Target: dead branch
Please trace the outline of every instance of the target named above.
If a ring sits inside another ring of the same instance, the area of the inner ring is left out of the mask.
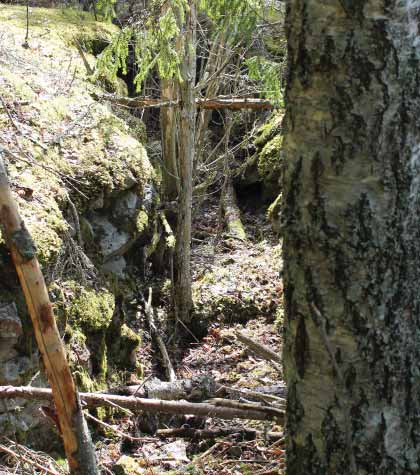
[[[9,447],[3,446],[5,445],[0,444],[0,452],[4,452],[18,460],[22,461],[28,464],[37,468],[43,472],[44,472],[50,475],[61,475],[60,473],[50,468],[45,467],[34,460],[29,458],[22,454],[19,454],[15,452]]]
[[[146,437],[134,437],[116,428],[111,425],[104,422],[90,414],[89,414],[86,410],[85,415],[87,418],[92,420],[98,424],[113,432],[123,438],[129,440],[133,442],[145,442],[156,441],[156,438]]]
[[[167,401],[156,399],[147,399],[132,397],[93,393],[80,393],[81,400],[89,407],[112,406],[116,404],[121,407],[132,410],[133,412],[140,411],[151,413],[184,414],[218,418],[223,419],[242,419],[272,421],[274,420],[280,423],[284,422],[284,412],[271,407],[260,405],[235,403],[235,401],[228,401],[224,404],[217,400],[217,406],[210,403],[193,403],[182,401]],[[0,389],[0,399],[24,398],[24,399],[48,401],[52,400],[52,394],[50,389],[44,388],[24,387],[2,386]]]
[[[145,303],[144,311],[148,320],[149,326],[153,334],[162,356],[162,360],[166,370],[167,377],[170,382],[174,382],[177,378],[168,354],[165,343],[160,335],[155,323],[154,316],[154,311],[152,305],[152,290],[153,289],[149,288],[149,294],[148,299]]]
[[[257,400],[267,404],[271,403],[279,406],[284,407],[286,403],[286,399],[281,397],[276,396],[271,394],[263,393],[242,388],[233,388],[222,385],[217,389],[217,394],[223,396],[227,394],[232,398],[238,398],[236,399],[245,398],[252,400]]]
[[[264,110],[270,110],[274,108],[273,104],[269,101],[264,99],[254,98],[228,97],[218,97],[214,98],[196,98],[196,107],[203,109],[209,109],[213,110],[218,109],[241,110],[241,109]],[[131,108],[137,108],[141,109],[148,108],[153,108],[174,107],[180,105],[180,100],[164,100],[159,98],[139,97],[132,98],[117,96],[105,93],[101,94],[94,93],[95,99],[103,99],[116,104]]]
[[[282,373],[281,360],[280,356],[275,352],[268,347],[255,341],[243,333],[237,330],[236,335],[239,341],[246,345],[249,349],[257,355],[271,362],[274,368],[280,373]]]
[[[269,432],[265,433],[254,429],[240,427],[211,429],[203,429],[187,428],[181,427],[183,428],[165,429],[158,429],[155,435],[162,438],[190,438],[194,440],[212,439],[219,437],[224,437],[230,435],[237,434],[245,440],[255,440],[257,437],[266,438],[271,441],[276,441],[284,439],[284,434],[281,432]]]

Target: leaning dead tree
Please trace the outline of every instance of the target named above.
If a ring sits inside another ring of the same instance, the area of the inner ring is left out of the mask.
[[[45,283],[36,255],[35,245],[18,211],[17,205],[12,195],[3,158],[0,152],[0,222],[4,238],[10,250],[23,291],[32,321],[37,342],[45,366],[48,379],[52,389],[52,396],[56,409],[60,428],[71,475],[98,475],[98,471],[93,447],[86,423],[84,419],[78,394],[66,359],[65,350],[60,337]]]

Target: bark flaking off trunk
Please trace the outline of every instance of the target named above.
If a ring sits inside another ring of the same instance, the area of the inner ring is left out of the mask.
[[[420,353],[420,296],[417,287],[420,277],[420,131],[418,124],[420,113],[420,83],[418,17],[420,1],[373,0],[355,1],[328,0],[324,2],[298,0],[288,3],[289,78],[287,100],[285,149],[286,157],[283,198],[286,321],[285,326],[284,366],[288,387],[288,475],[314,474],[325,475],[390,473],[395,475],[420,473],[420,378],[418,368]]]

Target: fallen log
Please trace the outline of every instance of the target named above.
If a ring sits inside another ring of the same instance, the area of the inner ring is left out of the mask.
[[[192,377],[189,379],[177,380],[170,382],[166,381],[162,381],[156,378],[150,380],[140,385],[125,386],[112,391],[106,391],[109,393],[121,395],[134,396],[142,398],[147,398],[167,400],[185,400],[191,402],[198,402],[215,397],[217,392],[217,387],[215,381],[211,376],[205,374]]]
[[[241,241],[246,241],[247,237],[246,232],[241,220],[241,215],[237,201],[235,190],[233,186],[231,177],[228,176],[222,191],[221,198],[221,204],[226,226],[229,236],[230,236]]]
[[[210,403],[193,403],[182,401],[167,401],[156,399],[150,399],[94,393],[80,393],[80,400],[88,407],[94,407],[107,406],[114,407],[116,405],[122,408],[128,409],[134,412],[139,411],[150,413],[184,414],[225,419],[242,419],[268,421],[284,422],[284,412],[278,409],[267,406],[259,406],[255,404],[243,404],[232,401],[225,400],[225,405],[219,399],[216,406]],[[3,386],[0,387],[0,399],[7,399],[20,398],[33,400],[52,401],[52,395],[51,390],[46,388]]]
[[[206,109],[213,110],[220,109],[239,110],[243,109],[262,110],[270,110],[274,108],[273,104],[268,100],[256,98],[226,97],[217,97],[213,98],[196,98],[196,106],[200,109]],[[167,100],[159,98],[141,97],[136,97],[132,98],[103,93],[103,94],[95,93],[91,95],[96,99],[103,99],[116,104],[131,108],[159,108],[180,106],[181,100]]]
[[[193,440],[213,439],[219,437],[223,437],[234,434],[237,434],[245,440],[254,440],[258,437],[266,438],[271,441],[277,441],[284,438],[284,434],[281,432],[266,432],[242,427],[207,429],[198,429],[187,427],[180,427],[182,428],[162,429],[157,430],[155,436],[163,438],[189,438]]]
[[[132,385],[115,388],[102,392],[102,394],[112,394],[130,396],[136,396],[140,398],[147,398],[167,400],[185,400],[191,402],[200,402],[218,397],[224,398],[237,399],[245,398],[251,401],[259,401],[267,404],[280,405],[285,405],[286,401],[286,390],[284,385],[278,385],[254,388],[254,390],[240,388],[228,387],[224,385],[217,384],[213,377],[207,374],[201,374],[188,379],[177,380],[172,382],[162,381],[156,378],[151,379],[139,385]]]

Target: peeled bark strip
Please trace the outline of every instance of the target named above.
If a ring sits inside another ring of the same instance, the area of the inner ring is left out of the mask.
[[[241,404],[234,401],[226,401],[226,405],[222,404],[220,399],[217,406],[209,403],[193,403],[182,401],[167,401],[161,400],[93,393],[80,393],[80,397],[83,403],[88,407],[110,406],[115,408],[116,405],[122,408],[128,409],[134,412],[139,411],[150,413],[183,414],[226,419],[230,420],[238,418],[242,419],[283,422],[284,420],[284,413],[278,409],[266,406],[259,406],[252,404]],[[42,388],[4,386],[0,388],[0,399],[22,398],[26,399],[47,401],[52,399],[52,393],[50,389]]]
[[[372,0],[358,1],[336,0],[322,1],[299,0],[288,3],[289,76],[287,98],[283,199],[285,324],[284,367],[288,385],[287,428],[288,440],[287,475],[316,474],[325,475],[381,474],[404,475],[420,473],[420,386],[419,381],[420,325],[420,222],[420,81],[418,16],[420,1]]]
[[[229,235],[244,242],[247,238],[246,233],[241,220],[241,214],[239,208],[237,204],[236,193],[234,188],[230,177],[227,177],[225,185],[223,190],[221,199],[222,201],[222,206],[225,222]]]
[[[76,475],[86,474],[91,475],[98,475],[94,450],[86,424],[84,420],[74,382],[66,359],[65,350],[59,334],[43,276],[36,255],[35,245],[18,212],[17,206],[11,192],[3,159],[0,153],[0,218],[3,234],[11,253],[25,297],[34,328],[36,340],[44,362],[48,378],[53,392],[53,396],[71,474]]]

